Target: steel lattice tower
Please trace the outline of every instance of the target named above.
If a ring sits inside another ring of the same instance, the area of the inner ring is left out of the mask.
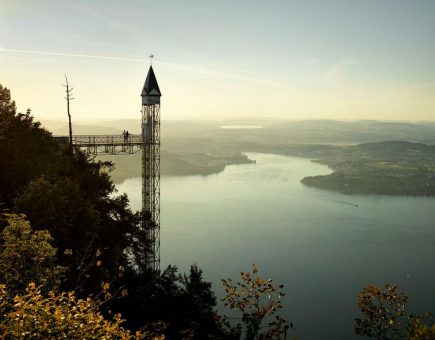
[[[152,66],[150,66],[141,95],[142,99],[142,139],[143,143],[142,158],[142,225],[146,234],[146,241],[150,250],[145,255],[147,269],[160,271],[160,100],[161,94]]]
[[[144,255],[144,263],[146,268],[151,270],[160,271],[160,100],[161,94],[152,66],[150,66],[141,95],[142,99],[142,108],[141,135],[102,135],[60,136],[56,137],[61,143],[71,143],[74,147],[81,148],[85,148],[88,153],[93,154],[110,154],[114,155],[121,154],[132,154],[142,149],[142,227],[145,233]]]

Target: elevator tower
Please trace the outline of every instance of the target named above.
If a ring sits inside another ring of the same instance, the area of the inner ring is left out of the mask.
[[[141,94],[142,100],[142,140],[143,144],[142,155],[142,226],[145,232],[148,251],[145,255],[147,269],[160,271],[160,101],[161,93],[152,66],[150,66]]]

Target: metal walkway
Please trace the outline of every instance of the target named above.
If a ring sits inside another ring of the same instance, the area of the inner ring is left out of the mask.
[[[103,154],[110,154],[114,155],[123,154],[132,154],[137,152],[142,149],[144,144],[142,136],[139,134],[134,135],[129,135],[127,139],[121,135],[76,135],[72,137],[72,142],[73,146],[86,150],[88,153],[96,155]],[[54,138],[63,143],[69,143],[69,136],[55,136]]]

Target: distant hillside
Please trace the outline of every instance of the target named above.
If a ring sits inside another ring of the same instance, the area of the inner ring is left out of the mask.
[[[435,144],[435,124],[431,123],[386,122],[366,120],[362,121],[307,120],[297,121],[278,119],[254,119],[219,120],[211,121],[162,121],[162,138],[182,138],[186,137],[205,138],[220,141],[230,140],[233,142],[274,143],[356,144],[394,140],[418,142],[429,144]],[[140,125],[140,120],[121,120],[114,122],[105,122],[100,124],[107,127],[118,128],[125,127],[134,132]],[[223,129],[219,127],[226,125],[258,125],[264,127],[260,129],[244,130],[240,129]]]
[[[123,128],[122,130],[121,125],[117,127],[107,127],[99,124],[95,125],[91,125],[85,124],[82,125],[78,124],[72,124],[73,134],[78,135],[114,135],[122,134]],[[67,122],[62,121],[46,120],[42,120],[41,123],[43,127],[49,131],[54,135],[67,135],[69,130]]]
[[[310,158],[329,166],[334,170],[333,174],[326,176],[305,177],[303,183],[310,186],[349,193],[399,194],[410,195],[434,195],[435,153],[435,124],[429,123],[386,122],[372,121],[355,121],[351,122],[322,120],[295,121],[259,118],[251,120],[200,121],[163,121],[161,129],[161,175],[206,175],[222,171],[227,165],[251,162],[242,152],[256,152],[271,153]],[[121,134],[124,129],[136,134],[140,126],[140,119],[127,119],[123,120],[100,122],[93,125],[73,125],[73,134]],[[101,156],[114,162],[116,166],[111,175],[115,182],[120,182],[127,178],[141,176],[140,153],[134,156]],[[67,126],[51,121],[53,134],[67,134]],[[262,127],[258,129],[224,129],[220,126],[239,125],[258,125]]]
[[[297,121],[278,119],[263,119],[256,118],[252,119],[217,120],[201,121],[194,120],[170,121],[163,120],[161,125],[162,135],[162,143],[169,142],[176,139],[193,138],[203,138],[221,143],[231,142],[237,143],[278,144],[356,144],[394,140],[418,142],[429,144],[435,144],[435,123],[385,122],[368,120],[360,121],[308,120]],[[140,118],[136,119],[128,119],[96,122],[91,125],[78,123],[73,125],[74,134],[120,134],[124,129],[132,133],[140,133]],[[56,135],[67,133],[67,122],[51,121],[44,120],[41,124]],[[223,129],[219,127],[227,125],[260,125],[262,129]]]
[[[186,152],[179,154],[162,149],[161,152],[161,158],[160,171],[162,176],[169,176],[209,175],[223,171],[226,166],[232,164],[253,163],[254,161],[248,159],[248,157],[240,153],[230,155],[223,157],[200,153],[194,153]],[[133,155],[110,155],[98,156],[99,159],[112,161],[115,166],[110,175],[115,183],[120,183],[128,178],[138,177],[142,176],[141,153],[139,152]]]
[[[301,181],[306,185],[350,194],[354,193],[421,196],[435,196],[435,146],[401,141],[390,141],[392,142],[369,143],[341,148],[327,155],[317,158],[316,161],[329,166],[335,171],[330,175],[306,177]]]
[[[66,121],[54,120],[41,119],[40,122],[44,128],[51,132],[52,132],[57,129],[64,127],[68,127],[67,126],[68,123]]]
[[[97,125],[102,127],[115,129],[120,130],[127,130],[131,133],[133,134],[137,134],[141,133],[141,120],[139,119],[121,119],[123,120],[109,121],[102,121],[94,123],[94,125]]]

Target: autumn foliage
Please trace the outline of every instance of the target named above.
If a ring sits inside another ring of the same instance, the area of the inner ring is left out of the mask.
[[[4,339],[26,339],[30,338],[43,339],[88,339],[92,338],[97,339],[164,339],[164,337],[138,332],[134,334],[122,327],[123,320],[120,314],[116,314],[111,320],[107,320],[99,311],[92,299],[78,299],[73,292],[65,293],[57,293],[51,292],[45,297],[33,282],[25,289],[25,293],[11,297],[5,285],[0,285],[0,333]]]
[[[435,339],[435,325],[432,321],[432,317],[430,313],[423,316],[408,314],[406,310],[407,295],[399,290],[398,286],[386,284],[383,288],[372,285],[367,285],[358,296],[358,305],[364,317],[355,319],[355,332],[356,334],[375,338],[381,340],[405,338],[410,339],[421,339],[426,340]]]
[[[234,327],[233,334],[246,332],[246,339],[270,339],[282,337],[287,331],[290,325],[286,320],[276,313],[282,308],[281,299],[285,294],[283,290],[283,285],[274,285],[272,279],[265,279],[260,276],[256,266],[252,264],[252,272],[240,272],[241,281],[236,283],[230,278],[221,280],[225,289],[226,295],[222,300],[225,306],[241,314],[241,320],[245,326],[237,325],[231,325],[227,317],[222,318],[222,323],[229,328]]]

